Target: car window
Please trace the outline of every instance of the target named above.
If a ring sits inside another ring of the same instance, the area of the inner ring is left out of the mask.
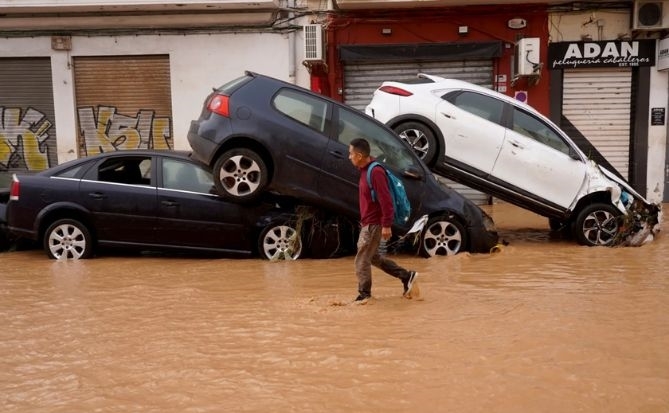
[[[514,107],[513,120],[513,129],[514,131],[555,149],[568,155],[569,153],[569,146],[550,126],[541,120],[519,109]]]
[[[78,165],[60,172],[59,173],[54,175],[55,176],[66,178],[73,178],[81,171],[84,166],[86,166],[90,165],[90,163],[86,163],[84,164]]]
[[[214,187],[212,174],[200,167],[191,163],[170,159],[164,158],[162,164],[163,187],[167,189],[180,190],[203,193],[210,193]]]
[[[151,157],[136,157],[122,158],[116,157],[107,160],[99,166],[97,175],[99,181],[138,185],[152,185],[151,180]]]
[[[367,140],[370,144],[372,156],[388,165],[401,171],[411,167],[416,167],[416,160],[411,149],[405,144],[401,140],[398,136],[377,124],[361,113],[341,107],[339,108],[338,131],[337,139],[344,144],[349,145],[352,140],[359,137]]]
[[[218,91],[229,95],[231,93],[240,86],[245,83],[253,79],[253,76],[245,75],[238,78],[234,79],[230,81],[218,88]]]
[[[298,91],[287,89],[281,89],[275,96],[273,100],[273,105],[279,111],[305,125],[322,133],[325,131],[328,102]]]
[[[444,96],[443,98],[447,100],[459,108],[489,121],[499,124],[501,124],[502,114],[504,106],[503,102],[497,99],[474,92],[464,91],[463,92],[451,93]]]

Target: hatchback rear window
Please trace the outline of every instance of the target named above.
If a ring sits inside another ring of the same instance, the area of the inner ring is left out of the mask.
[[[245,83],[254,78],[250,75],[244,75],[244,76],[237,78],[226,83],[217,89],[217,91],[224,94],[229,96],[232,92]]]

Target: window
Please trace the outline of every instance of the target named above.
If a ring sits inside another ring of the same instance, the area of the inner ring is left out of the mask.
[[[163,187],[167,189],[179,190],[203,193],[211,193],[214,188],[212,174],[194,164],[176,160],[164,158],[162,164]]]
[[[140,157],[126,158],[117,158],[107,159],[98,169],[98,181],[111,182],[136,185],[151,185],[151,157],[144,158]]]
[[[79,165],[77,166],[66,170],[59,173],[57,176],[65,178],[73,178],[81,171],[84,166],[87,166],[91,164],[89,163],[85,163],[87,164]]]
[[[317,98],[294,90],[286,89],[281,89],[274,98],[273,103],[276,109],[293,119],[305,125],[322,133],[325,131],[328,106],[328,102]]]
[[[514,131],[559,151],[569,155],[569,146],[551,127],[539,119],[519,109],[514,107],[513,122],[513,129]]]
[[[459,92],[445,95],[444,98],[459,108],[489,121],[499,124],[501,124],[502,113],[504,106],[503,102],[494,98],[477,93],[471,92]]]
[[[364,138],[370,143],[371,153],[373,157],[389,166],[401,171],[415,166],[415,159],[412,151],[398,136],[375,123],[365,116],[354,111],[343,108],[339,108],[339,119],[338,140],[344,144],[349,145],[352,140],[356,138]]]

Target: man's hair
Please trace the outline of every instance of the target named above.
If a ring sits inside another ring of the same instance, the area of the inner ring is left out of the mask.
[[[365,157],[369,156],[371,151],[370,146],[368,141],[362,138],[354,138],[350,143],[350,144],[354,149],[357,152],[361,153]]]

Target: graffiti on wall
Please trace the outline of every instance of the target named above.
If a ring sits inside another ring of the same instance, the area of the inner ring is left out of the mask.
[[[48,148],[50,136],[48,132],[52,126],[52,122],[48,120],[46,115],[30,106],[23,111],[22,108],[0,106],[0,171],[6,171],[12,169],[35,171],[43,170],[49,168]]]
[[[155,116],[155,111],[143,109],[138,111],[135,117],[119,114],[116,107],[108,106],[98,106],[97,111],[92,107],[82,107],[78,109],[79,119],[79,128],[83,139],[81,143],[84,151],[84,155],[91,155],[109,151],[129,149],[172,149],[171,118]],[[44,113],[31,107],[0,107],[0,171],[16,170],[39,171],[49,168],[50,164],[48,153],[49,145],[57,145],[49,133],[53,125]]]
[[[172,145],[170,117],[157,117],[154,110],[140,109],[135,117],[125,115],[117,113],[117,108],[112,106],[98,106],[97,111],[92,107],[78,107],[79,128],[82,138],[82,145],[86,155],[90,155],[117,150],[142,149],[171,149]]]

